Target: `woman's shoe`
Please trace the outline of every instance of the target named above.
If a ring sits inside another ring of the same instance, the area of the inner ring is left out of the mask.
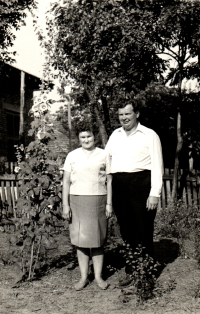
[[[103,290],[106,290],[108,287],[109,286],[107,282],[102,279],[98,279],[97,281],[96,279],[96,282],[99,288]]]
[[[86,287],[89,283],[89,280],[88,279],[84,280],[81,279],[76,285],[75,283],[75,287],[74,285],[76,291],[79,291]]]

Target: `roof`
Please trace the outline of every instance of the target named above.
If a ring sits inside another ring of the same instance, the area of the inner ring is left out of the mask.
[[[20,70],[18,71],[22,71],[29,75],[30,75],[39,79],[42,80],[42,75],[41,77],[39,76],[24,70],[16,65],[11,64],[7,63],[4,63],[12,67],[15,67],[13,68]]]

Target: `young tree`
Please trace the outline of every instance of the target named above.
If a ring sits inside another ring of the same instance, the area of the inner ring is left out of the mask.
[[[13,40],[15,39],[15,35],[13,33],[13,28],[17,30],[19,29],[21,25],[24,25],[24,21],[26,16],[25,9],[29,9],[29,10],[35,6],[36,1],[34,0],[4,0],[0,1],[0,66],[2,62],[14,61],[12,57],[12,53],[8,52],[7,48],[13,45]]]
[[[59,77],[63,85],[75,83],[77,92],[73,94],[76,103],[80,103],[83,109],[88,106],[94,114],[100,130],[103,146],[106,144],[109,131],[110,118],[109,116],[111,111],[115,107],[115,103],[120,101],[124,98],[133,97],[139,90],[144,88],[152,80],[158,80],[162,75],[162,73],[165,68],[163,60],[156,55],[156,47],[150,43],[148,36],[148,31],[145,24],[152,13],[147,11],[145,16],[144,11],[134,4],[130,4],[122,1],[70,1],[63,6],[56,4],[51,10],[52,17],[48,21],[48,32],[49,40],[45,40],[45,44],[47,55],[47,69],[56,69]]]

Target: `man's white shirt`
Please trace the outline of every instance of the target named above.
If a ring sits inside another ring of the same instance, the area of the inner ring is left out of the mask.
[[[162,184],[163,170],[163,166],[162,149],[161,145],[160,140],[156,132],[138,123],[137,128],[131,134],[127,135],[124,129],[121,127],[115,130],[111,135],[106,146],[105,150],[109,153],[110,161],[110,173],[126,172],[130,173],[137,172],[145,170],[151,170],[151,187],[150,196],[154,196],[159,197],[161,192]]]

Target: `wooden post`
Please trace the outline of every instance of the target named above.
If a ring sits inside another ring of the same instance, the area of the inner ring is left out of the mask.
[[[73,150],[72,149],[72,133],[71,135],[72,131],[71,133],[72,128],[71,121],[71,98],[69,95],[68,100],[68,121],[69,137],[69,151]]]
[[[189,152],[189,171],[192,172],[193,172],[193,166],[194,162],[192,154],[192,150],[193,146],[192,143],[189,147],[190,151]]]
[[[24,140],[24,113],[25,97],[25,72],[21,71],[21,77],[20,94],[20,121],[19,136],[19,140],[20,144],[22,144]]]

